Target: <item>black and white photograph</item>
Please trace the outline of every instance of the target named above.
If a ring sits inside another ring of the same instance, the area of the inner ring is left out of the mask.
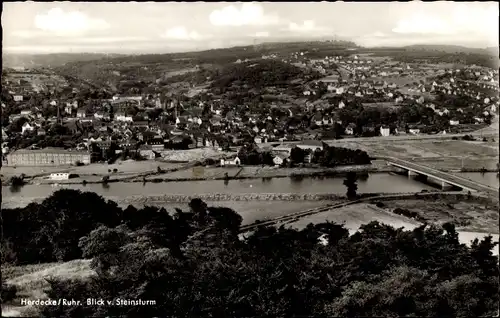
[[[1,298],[1,317],[216,317],[499,317],[499,166],[499,3],[491,1],[327,2],[77,2],[7,1],[2,3],[1,141]]]

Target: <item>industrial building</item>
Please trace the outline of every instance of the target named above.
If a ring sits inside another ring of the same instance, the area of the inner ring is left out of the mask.
[[[47,166],[70,165],[79,162],[86,164],[90,164],[90,153],[86,151],[67,150],[55,148],[45,148],[40,150],[23,149],[17,150],[7,155],[5,164],[8,166]]]

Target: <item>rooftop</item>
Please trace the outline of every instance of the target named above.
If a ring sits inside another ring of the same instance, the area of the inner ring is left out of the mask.
[[[86,151],[74,150],[70,150],[58,148],[46,147],[48,148],[32,150],[34,149],[20,149],[13,152],[11,153],[14,154],[22,154],[41,153],[48,153],[69,154],[88,154],[88,152]]]

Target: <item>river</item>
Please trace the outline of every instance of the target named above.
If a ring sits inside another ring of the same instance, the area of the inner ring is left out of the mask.
[[[129,196],[160,196],[166,194],[174,194],[185,195],[219,193],[237,194],[254,193],[297,193],[301,194],[316,193],[324,193],[345,194],[346,188],[343,184],[344,177],[327,177],[323,178],[307,178],[297,179],[287,178],[231,180],[227,182],[220,180],[175,182],[151,183],[110,183],[107,187],[100,184],[74,185],[62,185],[56,186],[47,184],[39,185],[26,185],[16,191],[7,186],[2,187],[3,201],[25,201],[31,199],[48,197],[52,192],[62,188],[78,189],[84,191],[91,191],[106,197],[118,197],[125,198]],[[386,193],[419,192],[424,189],[429,190],[435,189],[432,185],[421,183],[404,176],[391,173],[372,173],[358,179],[358,193]]]

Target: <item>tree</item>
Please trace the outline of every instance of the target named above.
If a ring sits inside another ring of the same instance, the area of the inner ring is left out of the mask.
[[[348,199],[352,200],[356,198],[357,196],[357,188],[358,190],[357,181],[357,176],[355,172],[348,172],[344,181],[343,180],[343,184],[347,187],[347,191],[346,195]]]
[[[20,264],[32,264],[63,259],[92,258],[91,267],[97,273],[84,280],[50,280],[46,294],[50,299],[69,298],[86,302],[87,298],[143,300],[153,300],[157,304],[136,306],[47,306],[39,307],[42,317],[138,316],[183,317],[187,315],[199,317],[250,316],[290,317],[295,316],[355,316],[416,317],[493,316],[498,311],[498,260],[492,252],[496,244],[491,236],[473,242],[470,247],[460,242],[453,224],[419,226],[412,230],[398,229],[376,222],[363,225],[352,236],[343,225],[330,223],[310,224],[302,229],[262,225],[244,238],[239,237],[242,217],[230,208],[208,207],[202,200],[192,200],[189,213],[178,209],[169,214],[164,208],[150,207],[121,209],[117,205],[94,194],[62,189],[40,203],[34,203],[20,209],[3,209],[4,235],[2,242],[2,255],[5,259],[14,253]],[[199,224],[196,214],[207,210],[207,224]]]
[[[304,162],[306,154],[306,152],[302,149],[296,146],[295,146],[291,149],[290,154],[290,160],[292,164],[299,164]]]

